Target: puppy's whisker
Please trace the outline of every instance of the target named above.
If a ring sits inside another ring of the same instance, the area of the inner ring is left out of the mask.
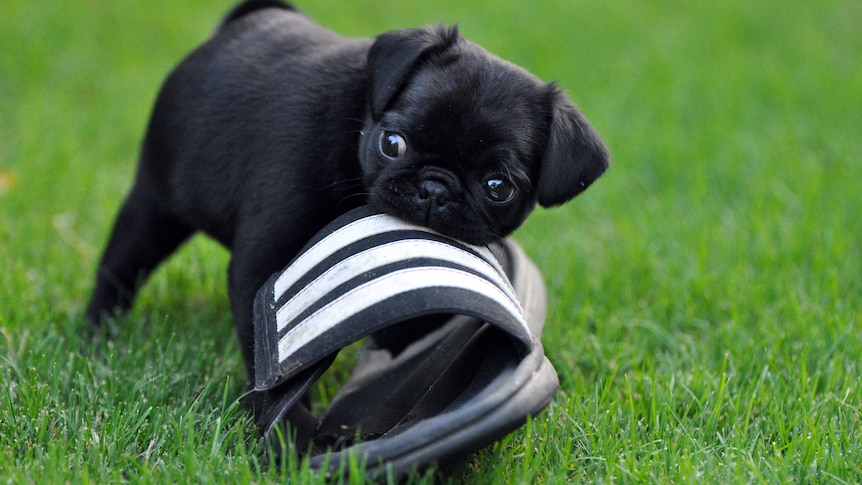
[[[349,178],[335,181],[320,188],[321,191],[328,190],[335,188],[344,187],[352,187],[350,186],[362,187],[363,183],[363,177],[352,177],[354,178]]]
[[[361,123],[365,123],[365,120],[360,118],[350,117],[345,117],[347,118],[342,118],[342,120],[347,121],[351,121]]]
[[[361,192],[357,193],[350,194],[339,200],[338,204],[336,205],[340,207],[344,205],[349,201],[356,198],[362,198],[364,202],[364,200],[371,195],[369,192]]]

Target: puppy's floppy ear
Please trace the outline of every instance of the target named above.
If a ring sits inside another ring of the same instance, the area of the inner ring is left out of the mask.
[[[417,65],[432,55],[442,52],[454,45],[461,38],[456,27],[449,29],[441,26],[390,31],[377,37],[368,54],[367,67],[369,82],[369,101],[373,118],[377,119],[400,90]]]
[[[587,120],[552,82],[549,86],[548,96],[551,113],[550,133],[544,157],[541,164],[537,190],[537,201],[544,207],[559,205],[571,199],[584,190],[602,174],[609,165],[609,152],[599,135]]]

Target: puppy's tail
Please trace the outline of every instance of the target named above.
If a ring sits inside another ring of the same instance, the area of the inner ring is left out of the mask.
[[[246,0],[233,8],[224,18],[221,23],[220,28],[224,27],[225,25],[250,13],[267,8],[277,8],[292,11],[298,11],[295,7],[285,2],[278,0]]]

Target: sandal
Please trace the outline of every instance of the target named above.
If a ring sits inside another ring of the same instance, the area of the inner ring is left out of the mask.
[[[339,469],[351,455],[363,458],[369,476],[389,473],[399,476],[434,464],[441,465],[462,458],[510,433],[548,405],[559,387],[558,378],[539,341],[546,310],[545,287],[538,269],[519,247],[509,239],[484,247],[468,245],[363,206],[338,218],[316,235],[286,269],[272,276],[258,292],[255,302],[255,392],[259,409],[258,424],[270,443],[279,425],[285,424],[294,436],[297,451],[307,450],[312,468]],[[340,349],[365,338],[355,369],[319,418],[312,414],[307,392],[332,363]]]

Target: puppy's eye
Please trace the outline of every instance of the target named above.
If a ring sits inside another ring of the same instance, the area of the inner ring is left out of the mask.
[[[382,154],[388,158],[394,159],[404,156],[407,150],[407,143],[403,136],[393,132],[385,131],[381,135],[379,145],[379,149]]]
[[[497,174],[486,179],[483,184],[483,187],[485,195],[490,201],[501,204],[508,203],[515,197],[517,190],[513,183],[508,180],[501,175]]]

